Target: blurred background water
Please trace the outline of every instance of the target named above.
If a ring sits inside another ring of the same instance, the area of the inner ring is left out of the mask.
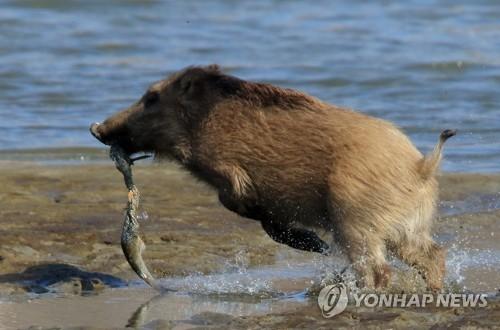
[[[0,5],[0,148],[3,159],[29,148],[35,158],[47,152],[47,148],[65,148],[82,154],[82,161],[89,150],[81,147],[104,149],[88,133],[89,122],[98,121],[135,101],[152,82],[188,65],[218,63],[228,72],[245,79],[268,82],[302,90],[332,103],[350,107],[394,122],[404,129],[423,152],[429,151],[443,128],[457,128],[461,133],[447,145],[444,170],[466,172],[500,172],[500,1],[434,1],[430,0],[390,1],[236,1],[232,0],[184,1],[109,0],[105,1],[35,0],[1,0]]]

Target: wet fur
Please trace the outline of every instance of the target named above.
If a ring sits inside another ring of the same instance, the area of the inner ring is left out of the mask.
[[[344,250],[358,272],[363,285],[370,287],[383,287],[389,283],[391,272],[386,260],[387,251],[392,250],[403,260],[421,271],[431,289],[440,290],[443,281],[445,251],[431,239],[431,223],[435,214],[438,188],[434,175],[439,165],[443,142],[453,134],[444,131],[434,152],[424,157],[401,131],[388,122],[326,103],[303,93],[266,84],[249,82],[221,73],[217,66],[188,68],[152,86],[141,100],[129,109],[110,118],[98,129],[103,140],[119,142],[130,151],[152,151],[163,157],[175,159],[197,177],[213,186],[218,192],[221,203],[227,208],[243,216],[260,221],[265,231],[275,240],[299,249],[327,253],[328,245],[305,227],[319,227],[331,231],[334,238]],[[159,93],[160,98],[153,106],[145,101],[151,93]]]

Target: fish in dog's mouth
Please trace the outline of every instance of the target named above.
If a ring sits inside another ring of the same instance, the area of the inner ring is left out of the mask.
[[[100,131],[99,132],[100,123],[92,123],[89,129],[91,134],[99,141],[104,144],[112,147],[115,145],[120,146],[121,149],[125,150],[130,164],[132,164],[138,160],[150,158],[155,157],[154,153],[150,153],[142,151],[131,152],[125,147],[123,147],[123,143],[119,139],[109,140],[105,140],[102,135]]]

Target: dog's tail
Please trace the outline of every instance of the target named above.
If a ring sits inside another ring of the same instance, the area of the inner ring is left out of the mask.
[[[442,151],[444,143],[451,137],[457,134],[456,130],[447,129],[441,132],[438,143],[437,143],[432,152],[426,155],[422,160],[420,166],[419,171],[423,179],[426,180],[433,176],[436,172],[440,164],[442,156]]]

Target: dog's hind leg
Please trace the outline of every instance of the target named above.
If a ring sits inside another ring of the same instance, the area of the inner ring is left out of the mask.
[[[377,234],[363,228],[355,227],[349,225],[356,222],[347,221],[343,221],[339,227],[337,235],[342,247],[345,251],[358,276],[358,286],[368,288],[366,289],[384,288],[389,285],[391,278],[391,270],[386,260],[386,245],[384,240]]]
[[[445,274],[445,259],[446,253],[445,249],[436,244],[428,234],[423,234],[412,238],[411,240],[407,239],[396,245],[394,250],[401,259],[409,265],[413,266],[420,272],[427,284],[428,288],[435,292],[440,291],[443,286],[443,282]]]

